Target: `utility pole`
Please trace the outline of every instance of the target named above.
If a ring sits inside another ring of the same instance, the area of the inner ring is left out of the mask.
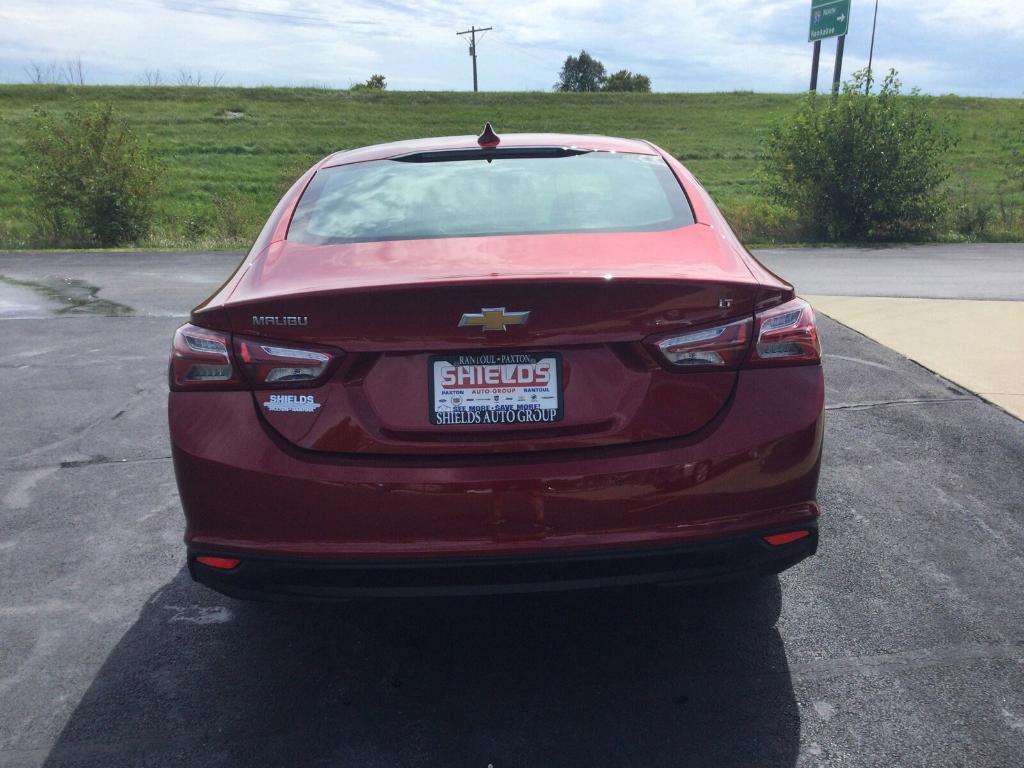
[[[469,48],[469,54],[472,59],[473,81],[473,87],[474,93],[478,91],[477,63],[476,38],[476,33],[490,31],[492,27],[482,28],[477,28],[473,25],[470,30],[457,32],[458,36],[470,35]]]
[[[872,82],[872,68],[873,52],[875,37],[875,33],[877,21],[878,0],[875,0],[874,16],[873,21],[870,47],[869,52],[869,57],[866,88],[866,94],[869,94]]]

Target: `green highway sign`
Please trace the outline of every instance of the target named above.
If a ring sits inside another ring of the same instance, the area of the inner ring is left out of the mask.
[[[809,43],[827,38],[846,35],[848,30],[851,0],[812,0],[809,33]]]

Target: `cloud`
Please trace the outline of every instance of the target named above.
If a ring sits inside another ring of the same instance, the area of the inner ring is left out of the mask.
[[[6,0],[0,11],[0,80],[24,81],[24,64],[82,56],[88,82],[136,82],[145,70],[161,70],[171,81],[179,70],[222,74],[225,84],[322,84],[344,87],[375,72],[384,72],[393,88],[466,89],[472,86],[466,42],[454,34],[472,24],[495,27],[478,45],[481,86],[489,90],[548,90],[566,56],[585,48],[613,70],[623,67],[651,74],[656,90],[722,90],[799,91],[807,86],[811,49],[806,41],[809,7],[807,0],[737,0],[722,6],[697,0],[652,0],[634,4],[608,0],[554,0],[542,3],[479,4],[458,0],[109,0]],[[1024,5],[997,0],[881,0],[874,63],[878,69],[898,68],[905,83],[932,92],[1024,96]],[[866,64],[873,3],[854,0],[844,68],[846,74]],[[822,82],[831,74],[832,41],[823,44]]]

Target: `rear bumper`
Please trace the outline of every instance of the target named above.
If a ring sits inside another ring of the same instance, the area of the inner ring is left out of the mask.
[[[189,551],[189,571],[195,580],[219,592],[242,599],[315,601],[364,597],[440,596],[554,591],[642,584],[692,584],[777,573],[816,553],[818,538],[816,523],[800,527],[810,532],[806,537],[778,547],[769,546],[759,535],[667,548],[551,556],[391,561],[358,561],[336,562],[247,558],[232,570],[218,570],[196,561],[204,551]]]
[[[823,380],[820,366],[741,371],[733,397],[711,423],[693,435],[624,446],[481,456],[388,456],[335,455],[298,450],[265,424],[249,392],[172,392],[168,403],[172,449],[190,553],[233,555],[246,561],[235,574],[193,574],[222,591],[260,592],[260,585],[295,579],[325,579],[327,590],[356,577],[355,589],[372,588],[374,577],[389,583],[396,573],[416,573],[417,585],[460,571],[455,583],[477,579],[483,584],[521,583],[519,576],[491,576],[527,563],[534,574],[557,573],[553,579],[531,574],[522,584],[560,583],[555,561],[566,558],[588,563],[574,585],[666,580],[658,572],[709,577],[741,568],[744,556],[759,568],[767,555],[757,536],[813,524],[818,515],[815,499],[822,443]],[[697,551],[747,539],[756,541],[707,569]],[[669,549],[682,554],[670,564]]]

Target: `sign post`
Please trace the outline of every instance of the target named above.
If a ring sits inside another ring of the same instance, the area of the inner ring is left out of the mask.
[[[816,91],[821,40],[833,37],[838,37],[833,78],[833,93],[837,92],[841,75],[843,50],[846,35],[848,31],[851,0],[812,0],[809,28],[808,41],[814,43],[814,50],[812,64],[811,91]]]
[[[834,68],[832,88],[833,95],[838,93],[840,84],[844,46],[845,34],[838,37],[837,41],[836,56]]]
[[[819,64],[821,44],[821,40],[815,40],[813,46],[812,63],[810,87],[810,92],[816,92],[817,88],[817,84]]]

